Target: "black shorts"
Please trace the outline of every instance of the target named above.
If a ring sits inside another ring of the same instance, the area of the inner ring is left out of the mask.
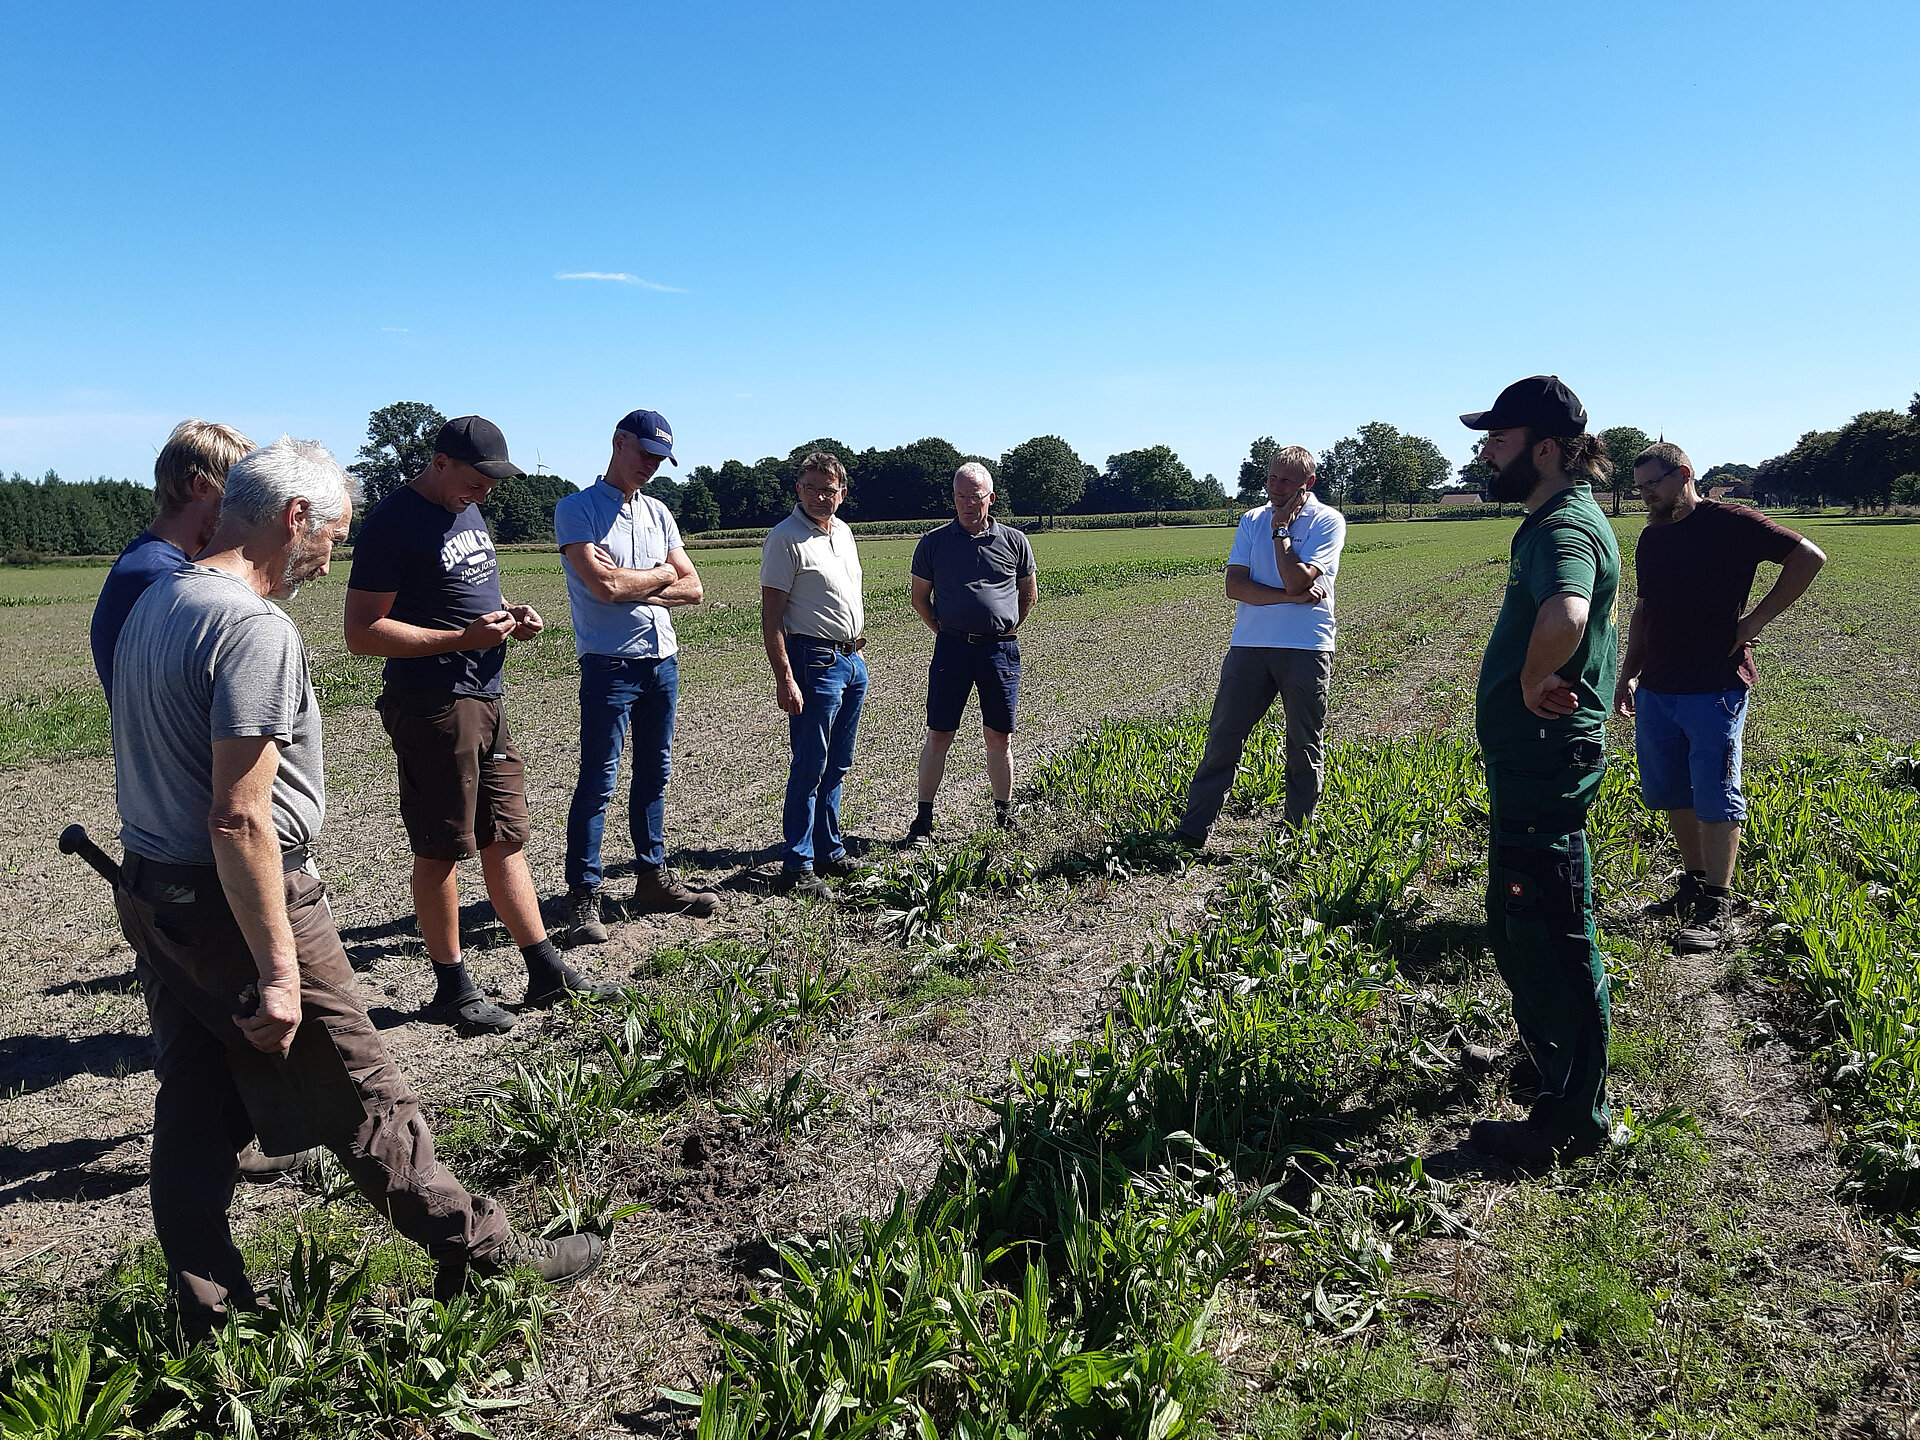
[[[927,708],[928,730],[945,733],[957,730],[970,693],[977,687],[983,724],[987,728],[1004,734],[1013,734],[1020,675],[1020,652],[1017,640],[974,642],[961,635],[942,632],[937,638],[929,673]]]
[[[446,861],[462,861],[499,842],[524,845],[531,834],[522,761],[511,742],[500,698],[458,696],[439,692],[389,689],[376,702],[398,761],[401,813],[415,856]]]

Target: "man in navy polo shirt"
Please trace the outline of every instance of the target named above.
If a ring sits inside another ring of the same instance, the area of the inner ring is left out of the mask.
[[[477,1032],[503,1033],[514,1026],[513,1016],[487,999],[466,973],[459,936],[457,863],[478,853],[490,902],[527,963],[527,1006],[548,1007],[570,993],[601,999],[618,993],[617,986],[581,976],[562,960],[547,934],[523,851],[530,834],[523,764],[512,743],[503,713],[505,641],[538,635],[544,622],[531,605],[504,605],[493,538],[477,506],[500,480],[525,474],[511,462],[501,430],[481,416],[462,416],[442,426],[428,467],[372,508],[357,538],[345,605],[346,644],[352,654],[385,656],[384,689],[377,703],[398,761],[401,812],[413,852],[412,895],[423,940],[435,967],[437,990],[423,1018]]]
[[[662,503],[642,492],[664,459],[674,461],[671,430],[657,411],[634,410],[617,423],[607,471],[591,486],[558,502],[554,531],[563,556],[581,674],[581,767],[569,812],[566,867],[575,944],[603,942],[609,937],[601,916],[602,835],[628,732],[635,734],[629,798],[629,825],[635,852],[636,887],[628,913],[682,913],[706,918],[719,908],[716,893],[688,888],[665,869],[664,804],[678,691],[677,644],[668,611],[701,603],[704,593],[672,515]]]
[[[971,461],[956,472],[952,486],[957,519],[921,537],[912,558],[910,603],[937,637],[929,674],[926,736],[918,766],[918,812],[906,840],[915,847],[931,844],[933,806],[968,697],[978,687],[988,774],[999,824],[1009,824],[1012,786],[1011,741],[1021,671],[1017,632],[1038,596],[1032,546],[1023,533],[992,520],[988,511],[994,498],[993,477],[984,465]]]

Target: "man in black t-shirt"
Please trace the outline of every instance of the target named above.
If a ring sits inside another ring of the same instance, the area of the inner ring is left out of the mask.
[[[1613,700],[1620,714],[1633,717],[1643,799],[1648,808],[1666,810],[1685,869],[1675,894],[1647,908],[1647,914],[1680,918],[1674,948],[1683,953],[1717,950],[1726,932],[1745,801],[1741,786],[1742,734],[1755,672],[1750,645],[1764,627],[1801,596],[1825,562],[1825,554],[1808,540],[1750,508],[1700,498],[1690,459],[1679,446],[1662,441],[1643,450],[1634,462],[1635,482],[1649,515],[1636,549],[1637,599]],[[1782,573],[1763,599],[1749,611],[1747,601],[1760,563],[1780,564]]]
[[[562,960],[546,933],[523,851],[530,832],[522,763],[511,741],[502,711],[504,642],[537,636],[544,624],[532,606],[503,603],[494,540],[477,506],[499,480],[525,473],[511,463],[502,432],[482,416],[464,416],[443,425],[429,466],[371,510],[356,541],[345,612],[346,645],[353,654],[386,656],[383,691],[377,703],[398,761],[402,817],[413,849],[412,891],[418,922],[436,973],[436,993],[423,1018],[475,1032],[505,1033],[514,1017],[487,999],[466,973],[459,939],[457,862],[479,854],[489,900],[525,958],[528,973],[527,1006],[548,1006],[571,992],[605,999],[618,987],[579,975]]]

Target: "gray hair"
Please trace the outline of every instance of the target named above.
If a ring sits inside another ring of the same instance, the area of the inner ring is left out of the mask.
[[[309,533],[337,521],[357,494],[358,480],[343,470],[328,450],[317,441],[296,439],[286,435],[269,445],[254,449],[233,464],[227,474],[221,510],[222,520],[232,515],[254,529],[278,520],[292,501],[305,498],[311,506]]]
[[[956,487],[963,481],[983,481],[991,493],[994,488],[994,480],[990,471],[984,464],[977,462],[968,462],[959,467],[954,474],[953,480]]]

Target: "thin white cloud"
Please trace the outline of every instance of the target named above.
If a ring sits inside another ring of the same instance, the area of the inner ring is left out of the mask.
[[[381,329],[383,333],[409,333],[409,327],[400,327],[382,326]]]
[[[558,272],[554,278],[561,280],[575,280],[608,281],[635,286],[656,292],[673,293],[689,293],[686,289],[658,283],[624,272]]]

